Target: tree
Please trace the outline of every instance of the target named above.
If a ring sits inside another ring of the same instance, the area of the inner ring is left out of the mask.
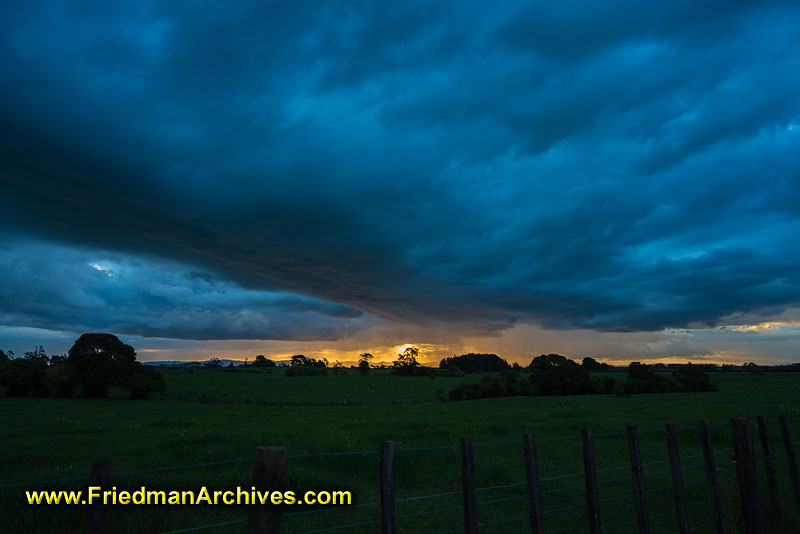
[[[78,388],[75,370],[73,366],[65,362],[59,362],[53,363],[51,358],[51,365],[44,371],[44,382],[45,388],[48,394],[64,398],[74,397]]]
[[[10,361],[14,356],[14,352],[10,350],[6,352],[0,349],[0,363]]]
[[[5,387],[7,396],[36,396],[45,394],[44,383],[44,373],[47,368],[46,363],[38,360],[24,359],[15,359],[4,362],[0,366],[0,386]]]
[[[373,355],[369,353],[362,353],[359,357],[358,365],[359,373],[363,375],[369,374],[370,366],[370,360],[373,360]]]
[[[332,366],[333,374],[336,375],[342,375],[346,374],[345,368],[341,362],[337,360]]]
[[[393,363],[393,373],[398,374],[412,375],[416,374],[420,365],[416,358],[419,354],[419,348],[413,347],[407,347],[402,354],[398,354],[398,358]]]
[[[749,371],[753,375],[762,375],[763,371],[760,366],[753,362],[748,362],[742,365],[744,370]]]
[[[548,354],[539,356],[533,359],[529,367],[533,372],[530,378],[532,389],[534,395],[568,395],[587,394],[597,392],[587,370],[572,360],[557,354]]]
[[[67,363],[74,367],[76,380],[81,387],[84,396],[95,397],[105,397],[110,386],[114,385],[127,386],[136,369],[136,354],[132,346],[125,344],[112,334],[104,333],[85,333],[80,336],[69,350]]]
[[[221,368],[222,364],[221,360],[217,357],[213,357],[203,365],[204,367],[213,368]]]
[[[295,367],[311,367],[320,368],[324,369],[328,367],[329,363],[327,359],[323,357],[317,360],[311,357],[307,357],[304,355],[293,355],[290,362],[290,366]]]
[[[453,365],[457,366],[460,370],[466,373],[485,372],[492,372],[508,370],[510,368],[508,362],[495,354],[475,353],[469,353],[440,360],[439,369],[446,369]]]
[[[302,355],[295,355],[291,356],[290,365],[294,367],[295,366],[305,366],[309,365],[309,360],[306,356],[301,354]]]
[[[136,369],[127,384],[131,397],[135,399],[145,399],[150,397],[152,393],[161,392],[165,389],[165,382],[162,374],[152,368],[143,365],[137,364]]]
[[[497,375],[489,375],[485,376],[476,384],[462,384],[451,390],[448,396],[449,400],[465,400],[483,398],[518,396],[531,396],[531,384],[521,378],[519,373],[510,370],[506,370]]]
[[[275,362],[270,359],[265,358],[265,356],[261,355],[257,355],[252,366],[257,367],[274,367],[276,366]]]
[[[630,393],[665,393],[677,391],[678,385],[667,377],[656,375],[646,364],[636,361],[630,363],[628,369],[628,378],[624,386],[626,391]]]
[[[49,361],[49,359],[41,344],[37,348],[35,345],[33,351],[28,351],[24,353],[24,358],[27,360],[39,361],[47,364]]]
[[[610,364],[598,362],[596,359],[589,357],[584,357],[582,361],[581,366],[588,371],[596,371],[610,368]]]
[[[704,366],[689,363],[672,373],[672,377],[687,391],[692,392],[705,392],[718,391],[718,388],[711,382],[709,377],[704,370]]]

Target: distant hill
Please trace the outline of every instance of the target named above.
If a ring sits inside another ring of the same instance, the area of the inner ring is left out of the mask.
[[[140,362],[145,365],[157,367],[184,367],[201,366],[209,362],[211,360],[195,361],[185,361],[173,360],[171,361],[154,361]],[[221,367],[227,367],[232,363],[235,368],[246,363],[242,360],[220,359]],[[275,362],[277,366],[288,366],[290,362],[287,360],[276,360]]]

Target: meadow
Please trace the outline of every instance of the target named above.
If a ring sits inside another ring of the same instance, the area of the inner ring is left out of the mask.
[[[86,507],[31,506],[24,503],[24,482],[87,476],[92,461],[109,459],[118,489],[187,489],[207,485],[223,489],[252,483],[252,456],[257,445],[282,445],[290,448],[289,481],[291,489],[344,489],[352,491],[356,507],[286,510],[284,532],[376,532],[379,494],[379,441],[394,441],[398,532],[428,533],[458,529],[462,521],[459,437],[468,436],[476,443],[475,457],[477,485],[481,531],[501,533],[528,532],[521,434],[536,433],[546,524],[551,533],[587,531],[580,430],[589,426],[594,434],[604,531],[633,532],[634,513],[625,426],[638,425],[640,435],[653,532],[675,532],[675,519],[663,426],[668,421],[677,426],[690,524],[699,532],[709,531],[710,510],[697,428],[700,419],[710,421],[729,527],[736,525],[729,417],[768,416],[775,452],[784,521],[770,527],[773,532],[799,532],[776,416],[800,417],[800,374],[770,373],[758,377],[744,373],[718,373],[711,375],[720,392],[613,396],[520,397],[451,402],[437,401],[436,390],[448,390],[463,381],[480,380],[480,374],[461,378],[399,377],[377,370],[364,377],[349,369],[346,375],[286,378],[281,369],[244,371],[162,369],[167,385],[164,395],[150,400],[104,399],[0,398],[0,483],[0,522],[8,532],[53,532],[86,531]],[[110,507],[109,532],[169,532],[247,518],[246,507],[194,506]],[[43,484],[34,489],[84,489],[85,481]],[[245,531],[245,523],[239,522],[199,531],[229,533]],[[150,469],[240,459],[231,463],[154,471]],[[800,422],[792,422],[793,439],[800,440]]]

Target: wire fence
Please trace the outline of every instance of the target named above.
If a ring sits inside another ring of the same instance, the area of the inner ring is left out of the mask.
[[[475,488],[476,494],[489,497],[477,501],[477,506],[484,507],[517,501],[529,497],[527,479],[490,485]],[[543,517],[588,507],[587,502],[574,502],[576,494],[585,499],[587,488],[583,483],[559,487],[549,487],[539,491],[540,495],[563,499],[541,512]],[[224,460],[208,461],[113,472],[112,476],[119,477],[150,473],[238,464],[254,461],[251,456]],[[598,500],[605,505],[634,500],[635,496],[629,491],[611,494],[611,489],[631,481],[631,474],[596,481],[598,486],[609,487],[609,495]],[[285,518],[314,516],[344,510],[378,508],[381,501],[372,502],[328,507],[281,514]],[[378,449],[301,453],[289,455],[290,459],[366,456],[380,454]],[[396,516],[395,520],[400,521],[455,512],[463,509],[462,503],[409,512]],[[300,531],[295,534],[308,534],[355,529],[379,523],[378,518],[319,527]],[[438,499],[452,498],[462,494],[462,489],[398,498],[393,501],[399,504],[425,503]],[[0,484],[0,490],[4,489],[81,481],[88,480],[89,476],[79,476]],[[247,522],[247,517],[165,531],[160,534],[176,534],[203,531]],[[444,445],[408,447],[394,449],[395,454],[460,449],[460,445]],[[587,476],[585,470],[549,475],[538,479],[538,483],[557,483],[571,478]],[[529,515],[506,515],[506,517],[478,522],[479,527],[508,524],[530,519]],[[481,448],[521,444],[520,439],[474,443],[472,447]],[[582,435],[572,435],[536,437],[535,443],[583,439]],[[631,463],[595,469],[596,474],[615,473],[631,469]],[[665,468],[644,472],[643,477],[657,479],[666,477],[670,470]],[[635,519],[604,525],[607,530],[620,530],[636,523]],[[671,483],[645,489],[645,494],[650,495],[674,489]],[[710,508],[710,501],[707,499],[685,505],[687,510]],[[705,461],[681,465],[679,470],[686,472],[705,467]],[[708,480],[705,475],[681,482],[684,489]],[[640,463],[642,467],[657,466],[671,462],[669,457]],[[651,521],[675,514],[673,509],[647,515]],[[625,436],[627,432],[605,432],[592,435],[595,438]],[[703,457],[703,453],[679,456],[678,460],[682,462]],[[501,496],[492,495],[496,492],[525,489],[524,493]],[[716,471],[729,477],[734,475],[732,467],[725,469],[717,466]],[[665,429],[647,429],[637,431],[641,434],[664,433]],[[463,531],[463,526],[444,530],[435,530],[434,534]],[[733,452],[732,447],[712,451],[714,456]],[[708,522],[692,526],[692,531],[698,531],[713,523]],[[674,430],[698,430],[698,426],[680,426]],[[707,425],[712,428],[728,425],[727,421]],[[734,493],[724,493],[722,498],[731,498]],[[773,444],[784,445],[779,440]],[[573,502],[563,501],[572,497]],[[726,478],[726,487],[731,485]],[[789,421],[796,421],[800,418],[793,418]],[[789,441],[795,445],[799,441]],[[568,492],[568,496],[559,496]]]
[[[152,467],[132,470],[113,472],[111,476],[125,476],[175,470],[198,468],[249,462],[253,462],[253,456],[213,461],[201,461],[185,464]],[[0,483],[0,490],[6,489],[49,484],[62,484],[68,482],[88,480],[89,476],[77,476],[75,477],[64,477],[22,482]],[[376,449],[368,449],[353,451],[339,451],[293,454],[289,455],[290,459],[330,457],[361,455],[376,455],[380,452]],[[459,449],[461,445],[437,445],[428,446],[400,448],[394,449],[395,453],[418,452],[440,450],[454,450]],[[519,444],[520,440],[501,440],[503,441],[482,442],[474,443],[473,447],[488,447],[515,444]],[[540,437],[535,438],[537,442],[542,442],[577,439],[582,438],[580,434],[571,435]],[[604,433],[594,434],[594,437],[603,437],[624,436],[626,432],[608,432]],[[638,430],[638,434],[664,432],[664,428]],[[686,426],[676,427],[676,430],[696,430],[695,426]],[[708,425],[712,427],[723,426],[728,422],[718,422]],[[611,469],[624,469],[622,466]],[[669,461],[665,459],[655,463]],[[798,419],[789,419],[793,421]]]

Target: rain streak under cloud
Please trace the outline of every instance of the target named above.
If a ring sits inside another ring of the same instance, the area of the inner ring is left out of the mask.
[[[23,351],[40,342],[51,352],[64,351],[82,331],[111,331],[131,340],[144,360],[307,352],[349,361],[365,349],[387,356],[407,342],[420,345],[424,361],[466,350],[489,350],[518,361],[543,352],[624,360],[670,358],[729,361],[797,361],[800,332],[800,58],[800,8],[792,2],[677,2],[654,6],[627,2],[476,5],[309,3],[208,6],[147,3],[79,7],[55,2],[20,2],[0,16],[0,185],[0,347]]]

